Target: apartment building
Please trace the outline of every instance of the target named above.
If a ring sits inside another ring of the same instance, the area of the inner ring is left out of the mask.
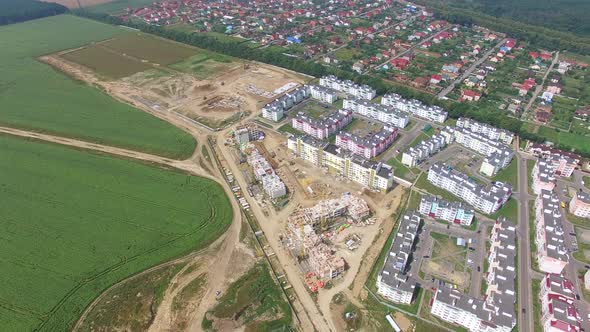
[[[478,184],[466,175],[444,164],[436,163],[430,167],[427,179],[434,185],[450,192],[454,195],[462,199],[476,209],[484,213],[489,214],[493,213],[500,209],[508,200],[512,193],[512,185],[500,182],[496,182],[486,187]]]
[[[532,188],[535,194],[538,195],[544,190],[549,191],[553,191],[556,185],[556,181],[554,167],[550,163],[543,159],[538,159],[532,171]]]
[[[355,98],[357,99],[345,99],[343,103],[343,108],[350,110],[357,114],[379,121],[387,125],[391,125],[400,128],[405,128],[409,122],[409,113],[399,111],[389,107],[373,103],[366,100]]]
[[[319,119],[313,118],[303,112],[298,112],[296,116],[292,120],[292,127],[300,131],[308,134],[317,139],[325,139],[343,128],[352,121],[352,112],[347,110],[341,109]]]
[[[234,136],[237,144],[245,144],[252,141],[256,141],[264,139],[265,135],[263,131],[259,129],[255,123],[246,123],[248,124],[236,126],[234,130]]]
[[[381,104],[385,106],[390,106],[397,110],[410,113],[415,116],[439,123],[443,123],[447,119],[448,113],[438,106],[429,106],[415,99],[409,100],[404,98],[397,94],[387,94],[382,97]]]
[[[571,281],[563,276],[558,274],[546,273],[540,284],[540,289],[539,296],[543,307],[546,307],[551,299],[552,298],[559,297],[563,300],[571,304],[575,301],[576,295],[574,285]]]
[[[367,85],[359,85],[349,80],[342,80],[333,75],[329,75],[320,78],[320,86],[330,88],[342,92],[346,93],[355,97],[370,100],[376,97],[376,90]]]
[[[488,258],[489,266],[486,276],[487,288],[485,299],[479,299],[471,297],[457,290],[446,287],[439,287],[436,291],[432,302],[431,313],[436,316],[448,322],[462,326],[473,332],[510,332],[516,325],[516,314],[514,308],[514,304],[516,300],[515,283],[516,229],[502,218],[497,220],[493,227],[490,239],[491,245]]]
[[[421,163],[421,162],[437,153],[449,144],[451,143],[454,138],[452,135],[445,135],[445,130],[447,129],[442,129],[441,133],[434,135],[428,139],[421,142],[417,145],[408,149],[402,154],[402,158],[401,163],[409,167],[414,167]]]
[[[470,226],[474,217],[474,210],[463,203],[459,202],[452,202],[437,198],[436,196],[424,195],[421,199],[419,210],[420,214],[436,219],[447,221],[447,222],[457,224],[464,226]]]
[[[537,246],[537,258],[540,270],[547,273],[561,274],[564,268],[569,261],[568,253],[564,241],[564,230],[562,224],[562,215],[559,206],[559,200],[553,191],[542,190],[540,195],[538,195],[535,201],[535,211],[536,225],[535,242]]]
[[[495,141],[499,141],[507,145],[511,144],[515,134],[509,131],[491,126],[484,123],[479,122],[469,118],[462,117],[457,120],[456,127],[468,129],[473,132],[480,134],[490,139]]]
[[[276,173],[267,160],[255,149],[253,150],[247,159],[247,163],[252,167],[256,180],[261,181],[263,189],[270,198],[273,199],[286,195],[287,189],[284,183]]]
[[[284,116],[284,113],[296,105],[300,103],[311,96],[311,91],[309,86],[303,86],[293,90],[283,95],[269,103],[265,105],[262,109],[262,116],[267,119],[277,122],[281,120]]]
[[[479,171],[483,174],[489,177],[494,177],[497,173],[508,165],[512,159],[514,154],[512,150],[508,149],[504,149],[500,151],[494,152],[490,155],[485,157],[483,161]]]
[[[340,147],[354,154],[362,156],[368,159],[375,157],[391,146],[397,136],[398,132],[397,128],[387,126],[377,133],[370,133],[363,137],[347,132],[341,132],[337,134],[335,144]]]
[[[573,332],[584,331],[581,325],[582,321],[582,318],[577,309],[572,303],[570,303],[564,298],[560,296],[552,296],[547,300],[547,304],[542,307],[541,320],[544,332]]]
[[[337,101],[339,97],[338,95],[338,91],[337,91],[333,89],[316,85],[309,85],[310,92],[312,98],[320,101],[326,103],[332,104],[336,101]]]
[[[458,127],[456,127],[450,130],[453,134],[456,142],[487,157],[489,157],[487,163],[483,163],[484,167],[482,167],[484,172],[494,175],[501,169],[507,167],[513,158],[514,152],[506,145],[498,141],[493,140],[482,134],[474,132],[469,129]]]
[[[587,192],[578,191],[572,198],[569,204],[569,212],[579,217],[586,218],[590,218],[590,194],[586,193]]]
[[[421,220],[419,215],[412,211],[403,215],[388,255],[386,259],[382,270],[377,279],[377,283],[378,293],[387,299],[395,303],[410,304],[413,298],[417,283],[416,280],[406,275],[406,270],[417,238]]]
[[[554,167],[554,175],[561,177],[570,177],[575,169],[579,164],[582,158],[577,154],[553,148],[543,144],[533,144],[530,150],[534,156],[544,159]]]
[[[352,154],[335,145],[321,142],[309,136],[304,136],[300,137],[289,137],[287,144],[288,148],[298,157],[310,162],[319,167],[327,167],[331,169],[336,170],[339,175],[358,183],[372,190],[387,191],[393,186],[393,177],[394,171],[392,167],[388,165],[370,160]]]

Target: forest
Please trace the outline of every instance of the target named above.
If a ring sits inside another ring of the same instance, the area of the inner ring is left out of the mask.
[[[26,21],[39,18],[61,14],[68,11],[67,7],[54,3],[44,2],[33,0],[0,0],[0,25],[4,25]]]

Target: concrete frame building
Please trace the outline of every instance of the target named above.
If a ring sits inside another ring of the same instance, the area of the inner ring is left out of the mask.
[[[320,78],[320,86],[330,88],[342,92],[346,93],[355,97],[370,100],[376,97],[376,90],[367,85],[359,85],[349,80],[342,80],[333,75],[328,76],[324,76]]]
[[[409,167],[414,167],[416,166],[426,159],[432,156],[440,151],[449,144],[452,143],[453,136],[449,134],[445,134],[446,129],[442,129],[440,134],[436,134],[428,139],[421,142],[417,145],[408,149],[402,154],[402,158],[401,163]]]
[[[587,192],[578,191],[572,198],[569,204],[569,212],[579,217],[586,218],[590,218],[590,194],[586,193]]]
[[[576,332],[583,331],[581,324],[582,322],[582,318],[577,309],[573,304],[568,301],[568,299],[561,296],[551,296],[546,300],[546,304],[542,306],[541,320],[544,332]]]
[[[473,209],[460,202],[452,202],[437,198],[438,197],[427,195],[423,195],[421,199],[419,210],[420,214],[427,216],[431,218],[443,220],[448,222],[465,226],[471,225],[475,213]]]
[[[370,160],[345,152],[339,147],[335,145],[321,142],[309,136],[304,136],[300,137],[289,137],[287,144],[288,148],[298,157],[303,159],[319,167],[327,167],[334,170],[340,175],[363,186],[372,190],[387,191],[393,186],[393,181],[394,171],[392,167],[383,163]]]
[[[428,179],[433,185],[446,190],[465,201],[476,209],[484,213],[489,214],[493,213],[500,209],[508,200],[512,193],[512,186],[498,181],[487,187],[481,186],[464,174],[457,171],[450,167],[440,163],[435,163],[430,168],[428,174]]]
[[[252,167],[256,179],[261,182],[264,190],[269,197],[273,199],[286,195],[287,189],[284,183],[276,173],[268,161],[255,149],[254,149],[248,157],[246,162]]]
[[[556,179],[554,175],[554,169],[547,161],[542,159],[538,159],[532,171],[532,177],[533,179],[532,188],[535,194],[538,195],[544,190],[549,191],[553,191],[556,185]]]
[[[410,113],[415,116],[438,123],[442,123],[447,120],[448,113],[438,106],[429,106],[415,99],[409,100],[404,98],[397,94],[387,94],[382,97],[381,104],[385,106],[390,106],[397,110]]]
[[[536,226],[535,241],[537,248],[537,258],[539,265],[539,269],[544,272],[557,274],[561,274],[563,270],[569,261],[569,256],[564,241],[564,230],[562,224],[562,215],[559,206],[559,200],[553,191],[542,190],[540,195],[538,195],[535,201],[535,210]]]
[[[553,148],[543,144],[533,144],[530,150],[533,155],[539,158],[545,159],[554,169],[554,175],[562,177],[570,177],[572,174],[575,168],[577,168],[582,158],[577,154]]]
[[[292,120],[292,127],[300,131],[308,134],[317,139],[325,139],[343,128],[352,121],[352,112],[350,111],[341,109],[330,114],[320,119],[314,119],[302,112],[298,112],[296,116]]]
[[[462,117],[457,120],[456,126],[462,128],[468,129],[473,132],[480,134],[490,139],[495,141],[499,141],[507,145],[511,144],[515,134],[509,131],[491,126],[484,123],[479,122],[469,118]]]
[[[419,215],[411,211],[403,215],[399,226],[388,255],[381,271],[377,278],[377,292],[384,297],[392,302],[404,304],[410,304],[413,298],[417,285],[417,281],[406,275],[407,265],[410,259],[417,238],[421,220]]]
[[[271,102],[265,105],[262,109],[262,116],[267,119],[277,122],[281,120],[284,116],[284,112],[290,109],[294,106],[300,103],[304,100],[310,97],[311,93],[309,86],[303,86],[293,90],[283,95]]]
[[[332,104],[336,101],[337,101],[339,97],[338,95],[338,91],[335,90],[330,88],[314,85],[309,85],[310,92],[312,98],[320,101],[321,102]]]
[[[391,125],[400,128],[405,128],[409,122],[409,113],[398,111],[393,108],[373,103],[367,100],[359,99],[345,99],[343,103],[343,108],[352,111],[357,114],[379,121],[387,125]]]
[[[392,145],[398,133],[397,128],[386,126],[379,132],[375,133],[371,133],[363,137],[358,136],[347,132],[341,132],[337,134],[335,144],[340,147],[351,152],[351,153],[362,156],[368,159],[375,157],[384,151],[390,146]]]

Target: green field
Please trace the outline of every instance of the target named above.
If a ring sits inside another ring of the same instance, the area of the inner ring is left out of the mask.
[[[185,60],[174,64],[170,67],[191,74],[200,79],[205,79],[215,75],[215,74],[226,71],[231,68],[233,59],[231,57],[202,50],[199,54],[197,54]]]
[[[109,285],[156,264],[204,247],[222,234],[231,222],[232,212],[229,200],[219,185],[209,180],[112,157],[79,151],[55,145],[23,140],[7,136],[0,136],[0,188],[2,200],[0,211],[2,266],[0,296],[0,325],[4,331],[67,331],[90,302]]]
[[[92,12],[101,13],[116,13],[120,12],[129,7],[135,8],[145,6],[149,6],[153,4],[154,0],[118,0],[114,1],[85,8],[87,10]]]
[[[185,59],[200,53],[200,50],[189,46],[141,33],[128,33],[100,44],[101,45],[117,52],[139,59],[162,65],[168,65],[179,62]]]
[[[96,45],[76,50],[60,56],[67,60],[82,65],[107,78],[114,79],[118,79],[153,68],[149,65],[121,55],[101,46]]]
[[[195,142],[191,136],[161,120],[115,100],[99,90],[74,80],[35,59],[39,56],[77,47],[96,41],[108,39],[129,32],[127,30],[68,15],[62,15],[1,27],[0,38],[2,45],[0,56],[0,125],[16,127],[82,139],[99,143],[133,149],[175,158],[185,158],[191,155],[195,147]]]

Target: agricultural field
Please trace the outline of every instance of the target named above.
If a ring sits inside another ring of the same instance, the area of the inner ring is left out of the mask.
[[[231,223],[232,213],[230,202],[220,186],[213,181],[122,159],[79,151],[55,145],[19,139],[0,135],[0,170],[0,179],[3,202],[0,206],[2,240],[0,246],[3,256],[0,295],[0,326],[9,331],[64,331],[69,329],[87,305],[108,286],[159,263],[204,247],[220,236]]]
[[[195,141],[190,135],[163,121],[123,103],[117,101],[100,90],[72,79],[49,66],[38,61],[37,57],[81,46],[93,42],[115,37],[129,32],[127,30],[68,15],[62,15],[6,26],[0,28],[0,38],[3,42],[3,50],[0,54],[0,102],[3,106],[0,110],[0,125],[50,133],[58,135],[78,138],[99,143],[133,149],[174,158],[185,158],[191,155],[195,147]]]
[[[91,48],[87,47],[60,55],[67,60],[80,64],[91,69],[97,73],[111,79],[117,79],[150,69],[149,65],[115,53],[102,46],[96,46]]]

